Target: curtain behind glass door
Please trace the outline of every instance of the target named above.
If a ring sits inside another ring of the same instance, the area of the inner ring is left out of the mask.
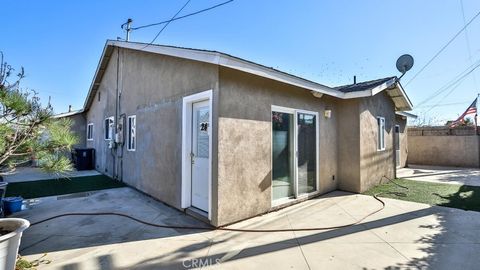
[[[316,129],[316,116],[308,113],[297,113],[297,125],[298,139],[297,143],[298,153],[297,167],[298,187],[298,193],[299,195],[313,192],[317,190],[317,161],[316,150],[317,146]]]
[[[280,112],[272,112],[272,172],[272,189],[273,200],[284,198],[288,198],[294,196],[294,119],[294,115],[292,114]]]

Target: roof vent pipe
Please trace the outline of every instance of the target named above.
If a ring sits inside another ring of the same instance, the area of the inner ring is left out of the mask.
[[[71,112],[72,110],[72,105],[69,105],[68,110],[68,112]]]
[[[354,75],[353,80],[353,84],[356,84],[356,75]]]

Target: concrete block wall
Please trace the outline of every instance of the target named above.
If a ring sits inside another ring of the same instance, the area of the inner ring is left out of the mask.
[[[408,133],[408,164],[444,166],[475,168],[480,167],[480,136],[475,136],[475,130],[470,127],[465,128],[451,129],[444,127],[431,127],[427,128],[409,128]],[[469,135],[452,135],[454,134],[471,134]]]

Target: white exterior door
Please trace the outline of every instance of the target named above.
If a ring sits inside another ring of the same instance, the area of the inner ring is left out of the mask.
[[[192,104],[192,111],[191,158],[191,205],[196,208],[208,212],[208,204],[209,196],[208,192],[209,184],[208,186],[209,168],[209,148],[210,125],[209,121],[210,117],[209,100],[206,101],[196,102]]]

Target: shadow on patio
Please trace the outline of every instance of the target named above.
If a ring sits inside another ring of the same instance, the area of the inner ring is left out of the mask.
[[[102,218],[69,221],[60,219],[55,222],[56,232],[48,239],[25,249],[24,254],[39,254],[53,251],[54,268],[67,269],[177,269],[211,266],[222,268],[238,268],[313,269],[339,267],[344,268],[384,269],[415,268],[470,268],[480,262],[476,255],[479,245],[480,214],[441,207],[430,207],[426,205],[389,199],[384,199],[388,205],[384,210],[368,218],[358,225],[330,230],[302,232],[262,233],[247,233],[218,231],[210,232],[177,231],[154,228],[147,228],[123,219],[110,220],[112,227],[90,225],[104,222]],[[379,207],[379,203],[368,196],[339,192],[333,193],[272,213],[232,225],[233,228],[267,229],[337,226],[357,220]],[[93,244],[85,245],[69,237],[69,233],[59,233],[60,227],[75,227],[76,221],[78,231]],[[116,223],[136,227],[127,235],[119,237],[117,230],[122,230]],[[155,222],[176,224],[177,220],[160,217]],[[24,235],[27,239],[35,236],[33,230]]]

